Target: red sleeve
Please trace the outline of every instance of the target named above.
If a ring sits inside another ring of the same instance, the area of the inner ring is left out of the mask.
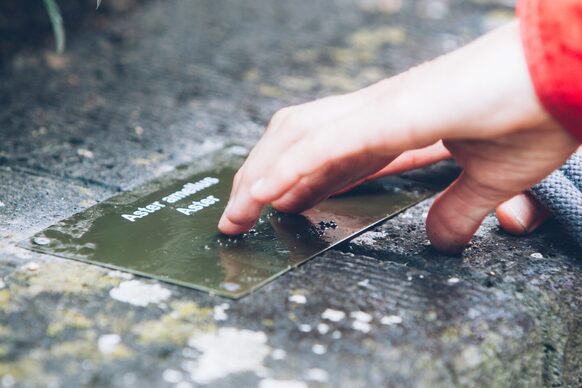
[[[519,0],[518,11],[521,27],[521,33],[529,69],[537,94],[543,106],[560,124],[582,142],[582,0]]]

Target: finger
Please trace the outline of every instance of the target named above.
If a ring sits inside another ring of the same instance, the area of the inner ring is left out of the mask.
[[[245,198],[247,195],[244,191],[237,200],[247,205],[243,208],[233,208],[233,202],[231,201],[227,206],[219,222],[218,227],[222,233],[230,235],[236,235],[246,232],[254,226],[261,212],[263,205],[249,198]]]
[[[328,137],[332,135],[325,129],[313,135],[312,139],[304,139],[298,142],[282,155],[267,172],[251,189],[251,194],[258,202],[271,203],[276,201],[303,181],[315,182],[318,175],[321,179],[317,184],[321,186],[334,187],[338,182],[334,180],[342,174],[325,175],[320,171],[345,168],[349,173],[345,175],[360,179],[380,169],[389,160],[390,156],[368,154],[362,147],[347,137],[329,147]],[[365,157],[367,162],[360,166],[354,160],[360,157]],[[346,185],[357,181],[353,179],[342,183]],[[359,167],[366,168],[358,172]],[[334,193],[331,190],[328,194]]]
[[[223,233],[231,235],[238,234],[248,231],[255,223],[260,215],[263,204],[258,202],[248,195],[249,188],[256,182],[258,176],[263,173],[263,169],[255,167],[257,160],[272,157],[280,149],[282,141],[277,142],[272,133],[278,129],[285,121],[290,111],[286,108],[278,111],[273,117],[270,122],[266,133],[253,149],[235,176],[233,181],[233,185],[228,203],[219,222],[218,228]]]
[[[373,175],[374,179],[382,177],[401,173],[415,169],[422,168],[452,157],[450,151],[443,145],[442,141],[440,141],[428,147],[416,150],[407,151],[403,153],[383,169]]]
[[[442,141],[440,141],[428,147],[416,150],[406,151],[390,162],[386,167],[375,173],[347,187],[343,188],[333,195],[338,195],[344,193],[363,183],[388,176],[393,175],[428,166],[447,159],[451,157],[450,151],[443,145]]]
[[[448,187],[434,202],[429,212],[426,224],[428,237],[432,244],[439,250],[450,253],[460,253],[469,242],[486,216],[500,203],[512,195],[502,190],[479,182],[464,171],[459,178]]]
[[[550,217],[549,211],[528,193],[519,194],[498,206],[496,210],[496,215],[502,228],[507,232],[516,235],[524,235],[532,232],[536,229],[546,220]]]
[[[294,213],[302,211],[312,207],[318,203],[324,200],[339,189],[356,181],[360,181],[362,177],[368,176],[376,170],[384,165],[384,161],[377,165],[371,164],[365,154],[351,160],[336,161],[335,163],[325,165],[318,169],[313,174],[304,177],[281,197],[272,203],[275,208],[281,211]]]
[[[356,94],[329,97],[299,106],[284,108],[280,110],[274,115],[264,136],[252,151],[239,172],[240,178],[232,193],[228,206],[222,219],[227,220],[235,224],[246,226],[236,229],[241,231],[249,225],[253,224],[259,216],[262,206],[267,203],[247,195],[250,189],[265,172],[266,166],[272,165],[274,161],[299,139],[306,137],[310,130],[316,128],[330,116],[344,115],[347,108],[360,105],[367,101]],[[222,226],[226,225],[223,221]]]

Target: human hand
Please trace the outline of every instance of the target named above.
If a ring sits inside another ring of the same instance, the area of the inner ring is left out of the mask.
[[[253,226],[263,206],[271,202],[276,209],[286,212],[297,212],[310,207],[339,190],[379,172],[404,153],[413,150],[435,151],[440,140],[463,169],[462,175],[435,200],[427,219],[427,233],[432,243],[442,251],[457,252],[468,243],[486,215],[502,203],[532,186],[562,164],[575,150],[577,142],[544,111],[535,95],[521,46],[518,23],[513,22],[452,53],[356,92],[283,109],[274,116],[264,136],[254,149],[235,177],[230,201],[219,224],[220,230],[227,234],[243,233]]]
[[[495,212],[500,225],[502,229],[511,234],[518,235],[523,235],[528,234],[534,231],[548,219],[551,215],[548,210],[531,195],[525,191],[513,197],[497,206]],[[348,191],[363,183],[392,175],[410,171],[415,169],[422,168],[453,157],[441,141],[437,143],[424,149],[407,151],[400,155],[393,161],[376,173],[338,191],[333,195],[338,195]],[[579,151],[582,151],[582,147],[579,147]]]

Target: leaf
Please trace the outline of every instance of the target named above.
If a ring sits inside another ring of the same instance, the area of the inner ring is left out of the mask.
[[[61,15],[60,10],[55,0],[43,0],[50,20],[52,25],[56,46],[57,53],[62,53],[65,48],[65,31],[63,25],[63,21]]]

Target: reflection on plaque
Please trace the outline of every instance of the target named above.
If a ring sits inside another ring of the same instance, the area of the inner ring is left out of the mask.
[[[265,210],[254,229],[248,233],[237,237],[222,236],[217,229],[217,224],[228,199],[233,176],[242,161],[242,157],[234,155],[239,148],[231,148],[207,157],[190,165],[180,167],[165,176],[109,199],[48,228],[20,244],[28,249],[124,271],[233,298],[241,297],[333,246],[361,232],[367,228],[407,208],[432,194],[431,190],[419,188],[418,184],[396,177],[363,186],[341,196],[328,199],[314,208],[297,215],[279,213],[271,209]]]

